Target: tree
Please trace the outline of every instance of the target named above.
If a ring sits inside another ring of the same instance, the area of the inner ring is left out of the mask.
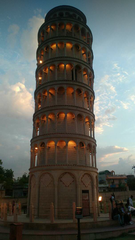
[[[11,190],[13,186],[13,179],[14,175],[12,169],[5,169],[4,178],[4,185],[5,189]]]
[[[20,176],[17,180],[17,182],[18,182],[20,186],[26,186],[24,185],[28,184],[29,175],[26,173],[24,173],[21,178]]]
[[[13,186],[13,182],[14,172],[13,173],[12,169],[5,169],[2,167],[3,163],[1,159],[0,162],[0,183],[3,183],[5,189],[7,190],[11,190]]]
[[[135,178],[130,178],[132,179],[128,178],[127,180],[127,184],[129,188],[129,190],[135,190]]]
[[[1,159],[0,160],[0,183],[3,183],[4,181],[4,174],[5,172],[3,167],[2,166],[3,163]]]

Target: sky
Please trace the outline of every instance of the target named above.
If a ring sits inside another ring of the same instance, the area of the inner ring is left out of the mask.
[[[108,170],[114,170],[116,174],[133,174],[132,166],[135,165],[135,67],[135,13],[134,15],[135,4],[135,0],[73,0],[56,0],[58,1],[34,0],[1,0],[0,7],[0,158],[3,162],[3,168],[13,169],[15,178],[21,176],[24,172],[28,173],[30,164],[30,140],[32,137],[32,119],[34,111],[34,99],[36,62],[37,34],[39,28],[44,21],[45,14],[54,7],[61,5],[69,5],[78,8],[86,15],[87,23],[93,34],[93,43],[92,47],[94,55],[93,66],[95,77],[94,81],[95,101],[96,134],[97,148],[97,163],[99,171]]]

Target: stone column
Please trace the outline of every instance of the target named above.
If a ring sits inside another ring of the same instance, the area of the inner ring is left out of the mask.
[[[66,64],[64,64],[64,81],[66,78]]]
[[[57,166],[57,143],[55,143],[55,163]]]
[[[67,113],[65,113],[65,128],[67,134]]]
[[[80,196],[81,198],[80,193],[80,185],[81,184],[77,183],[77,207],[81,207],[81,201]]]
[[[68,143],[66,143],[66,163],[68,166]]]
[[[58,211],[58,200],[57,202],[58,194],[57,195],[58,187],[58,182],[55,182],[55,216],[56,220],[58,216],[57,217]]]

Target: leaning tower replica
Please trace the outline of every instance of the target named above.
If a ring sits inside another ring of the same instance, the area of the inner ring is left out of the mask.
[[[30,168],[29,189],[28,212],[31,204],[34,205],[35,217],[48,218],[50,214],[50,205],[52,202],[54,206],[55,218],[72,218],[72,206],[75,201],[76,206],[83,207],[83,215],[86,216],[93,213],[93,201],[97,205],[97,177],[96,154],[96,145],[94,129],[95,122],[94,109],[94,93],[93,89],[94,77],[92,66],[93,59],[92,46],[92,34],[89,28],[86,24],[86,17],[81,11],[73,7],[63,5],[56,7],[49,11],[45,17],[45,21],[40,28],[38,34],[37,65],[36,73],[35,106],[35,112],[33,116],[33,136],[31,142],[31,157]]]

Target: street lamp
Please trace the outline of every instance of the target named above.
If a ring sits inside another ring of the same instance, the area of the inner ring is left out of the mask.
[[[102,213],[103,212],[102,203],[102,196],[100,196],[99,195],[98,200],[100,204],[100,212]]]

